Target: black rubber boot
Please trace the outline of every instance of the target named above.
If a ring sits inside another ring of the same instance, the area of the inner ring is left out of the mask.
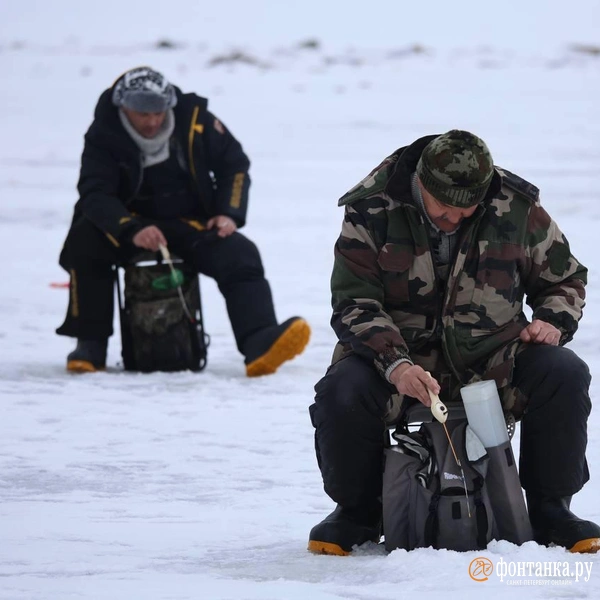
[[[367,508],[347,509],[338,505],[335,510],[311,530],[308,545],[308,550],[315,553],[343,556],[349,555],[354,546],[359,546],[368,541],[379,543],[381,535],[381,506]]]
[[[78,339],[76,348],[67,356],[67,371],[76,372],[82,373],[87,372],[93,372],[104,369],[106,365],[107,346],[108,340],[88,340]]]
[[[244,344],[243,350],[245,355],[246,373],[249,377],[265,375],[274,373],[282,363],[293,358],[302,352],[308,343],[310,336],[310,328],[307,322],[299,317],[292,317],[281,324],[265,328],[252,335]]]
[[[527,493],[528,508],[535,541],[540,544],[547,545],[553,544],[564,547],[575,553],[597,553],[600,549],[600,528],[597,524],[579,518],[570,511],[571,496],[563,497],[549,497],[537,496]]]

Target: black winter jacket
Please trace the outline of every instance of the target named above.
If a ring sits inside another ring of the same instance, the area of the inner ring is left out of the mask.
[[[143,175],[141,152],[124,128],[118,116],[118,108],[112,105],[112,87],[102,94],[96,106],[94,120],[86,133],[78,187],[80,197],[75,207],[74,221],[83,215],[101,229],[116,246],[127,240],[143,227],[130,212],[128,207],[139,190]],[[221,215],[230,216],[240,228],[245,222],[250,181],[248,171],[250,163],[240,144],[217,118],[207,110],[208,100],[191,93],[184,94],[176,87],[178,102],[174,108],[175,124],[174,137],[183,154],[192,189],[198,200],[198,217]]]

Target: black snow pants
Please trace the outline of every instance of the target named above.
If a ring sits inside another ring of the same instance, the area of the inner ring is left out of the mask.
[[[269,282],[265,278],[260,254],[254,243],[238,232],[224,238],[217,237],[216,230],[199,230],[187,221],[176,219],[158,221],[143,219],[145,225],[157,225],[166,238],[170,252],[178,256],[199,272],[214,279],[225,299],[228,313],[238,348],[243,353],[244,343],[255,331],[277,324]],[[124,264],[142,251],[130,243],[116,248],[101,231],[85,218],[81,218],[72,225],[64,245],[59,262],[71,275],[70,297],[66,320],[57,330],[57,334],[86,339],[107,339],[113,332],[114,292],[114,278],[113,265]]]
[[[530,345],[518,355],[512,381],[529,399],[521,424],[520,473],[522,486],[526,491],[548,496],[569,496],[580,490],[589,478],[585,453],[587,442],[587,421],[591,408],[588,390],[591,380],[588,367],[576,354],[567,348],[547,345]],[[358,356],[349,356],[332,365],[315,387],[315,402],[310,408],[311,419],[315,430],[315,449],[326,492],[336,503],[349,508],[371,505],[381,494],[384,439],[389,401],[396,388],[384,380],[373,367]]]

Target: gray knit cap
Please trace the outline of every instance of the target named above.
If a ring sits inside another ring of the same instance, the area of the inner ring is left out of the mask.
[[[483,200],[491,182],[494,172],[493,159],[486,144],[478,137],[466,131],[452,130],[431,141],[424,149],[417,165],[416,172],[426,190],[442,203],[461,208],[468,208],[477,204]]]
[[[174,88],[162,74],[148,67],[137,67],[127,72],[119,78],[113,90],[112,101],[114,105],[128,108],[135,111],[156,113],[163,112],[176,105],[177,99]]]

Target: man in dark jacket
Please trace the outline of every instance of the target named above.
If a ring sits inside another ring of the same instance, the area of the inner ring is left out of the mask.
[[[71,274],[70,299],[66,319],[56,333],[77,338],[77,348],[67,357],[67,370],[83,372],[105,368],[107,341],[113,330],[113,265],[124,264],[143,251],[157,251],[162,244],[198,271],[215,279],[224,297],[238,349],[244,355],[248,377],[274,373],[280,365],[303,351],[309,339],[310,329],[304,318],[294,317],[279,325],[276,320],[271,292],[257,247],[237,231],[245,224],[250,181],[248,173],[249,161],[240,144],[219,120],[207,110],[207,100],[192,93],[185,94],[168,82],[163,75],[147,67],[129,70],[100,96],[93,121],[85,136],[78,189],[80,197],[75,207],[73,220],[60,257],[60,265]]]
[[[315,402],[310,410],[315,432],[317,456],[327,494],[338,504],[336,510],[310,532],[309,550],[346,555],[354,545],[380,538],[384,432],[411,401],[431,405],[429,393],[440,394],[443,401],[459,399],[460,386],[480,380],[496,380],[506,414],[521,420],[520,474],[537,542],[564,546],[578,553],[600,550],[600,527],[577,517],[569,509],[570,499],[590,479],[586,461],[587,421],[591,408],[589,367],[565,345],[576,332],[584,305],[587,270],[570,252],[568,241],[540,203],[538,188],[494,164],[485,142],[468,132],[454,130],[439,136],[426,136],[396,151],[339,201],[346,208],[341,234],[336,244],[332,281],[333,327],[339,339],[332,366],[316,386]],[[533,313],[531,323],[522,310],[525,298]]]

